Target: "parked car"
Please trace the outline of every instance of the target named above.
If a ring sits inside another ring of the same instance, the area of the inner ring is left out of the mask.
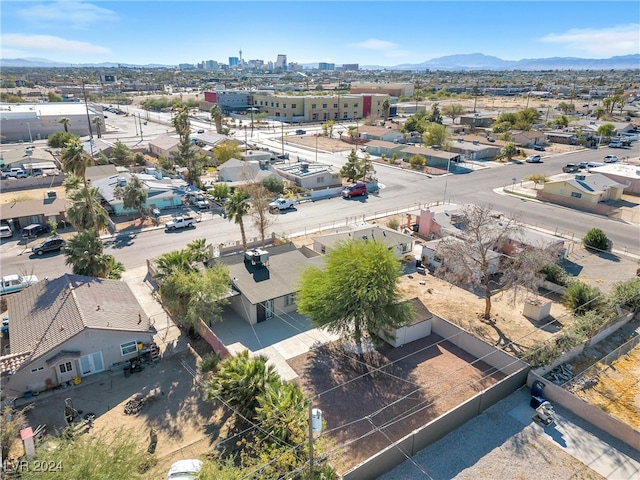
[[[0,295],[7,294],[17,292],[22,290],[36,283],[39,279],[34,275],[26,275],[11,274],[2,277],[0,285]]]
[[[593,168],[600,167],[604,165],[603,163],[597,162],[589,162],[588,161],[587,166],[588,169]]]
[[[623,143],[620,141],[612,141],[614,142],[610,142],[608,146],[611,148],[621,148],[623,147]]]
[[[205,131],[204,129],[198,129],[197,132],[198,134],[202,134],[206,132]]]
[[[1,226],[0,227],[0,238],[11,238],[13,235],[13,230],[7,225],[3,225]]]
[[[295,135],[302,135],[306,134],[306,131],[302,129],[297,129],[295,133],[297,134]]]
[[[202,468],[203,462],[197,459],[183,459],[172,464],[167,475],[166,480],[193,480],[200,472]]]
[[[294,199],[286,198],[279,198],[274,201],[269,203],[269,209],[273,212],[278,212],[294,208],[296,202]]]
[[[48,239],[35,246],[32,247],[32,252],[37,255],[42,256],[45,252],[56,251],[61,252],[67,242],[61,237],[56,236]]]
[[[618,157],[615,155],[606,155],[603,160],[606,163],[614,163],[618,161]]]
[[[165,225],[165,230],[173,230],[186,228],[191,227],[195,229],[196,219],[192,217],[183,215],[176,217]]]
[[[541,161],[541,156],[536,154],[537,155],[531,155],[529,156],[524,160],[528,163],[540,163]]]
[[[43,234],[49,233],[50,229],[49,225],[43,224],[32,224],[24,227],[21,234],[22,238],[35,238]]]
[[[533,148],[533,150],[538,151],[545,151],[545,147],[541,145],[534,145]]]
[[[366,184],[361,182],[356,183],[345,187],[341,192],[342,198],[351,198],[355,196],[363,196],[367,194],[367,189]]]
[[[579,169],[584,169],[588,168],[588,163],[590,162],[581,162],[577,164],[577,165]]]
[[[580,169],[577,164],[570,163],[566,165],[565,165],[562,169],[564,173],[574,173],[579,171]]]

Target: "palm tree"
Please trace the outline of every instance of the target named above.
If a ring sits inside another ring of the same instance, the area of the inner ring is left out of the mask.
[[[92,121],[92,123],[94,123],[96,127],[96,131],[98,139],[99,137],[100,139],[102,134],[101,130],[101,126],[103,125],[103,122],[101,118],[99,117],[94,117]]]
[[[210,110],[210,113],[212,121],[214,121],[216,128],[216,132],[220,134],[222,131],[222,116],[223,118],[222,112],[218,104],[214,104]]]
[[[237,190],[228,200],[226,208],[229,221],[233,221],[240,226],[243,249],[245,252],[247,249],[246,236],[243,221],[243,217],[248,213],[250,205],[246,202],[247,197],[245,193]]]
[[[507,161],[511,161],[513,157],[517,154],[517,148],[515,144],[511,142],[505,144],[501,151],[501,156],[507,159]]]
[[[86,177],[86,168],[92,164],[93,160],[85,151],[79,139],[72,139],[67,143],[62,151],[61,159],[64,171],[82,178],[87,204],[92,216],[96,233],[100,232],[100,230],[93,202],[90,196],[90,191],[87,184]]]
[[[203,262],[209,259],[209,253],[205,238],[203,238],[194,240],[187,245],[186,249],[189,255],[190,261],[198,263]]]
[[[70,119],[65,117],[58,119],[58,123],[62,124],[64,128],[64,131],[68,133],[68,126],[70,122]]]
[[[66,209],[66,216],[68,220],[77,231],[80,231],[97,227],[99,232],[107,227],[109,221],[109,217],[108,213],[100,203],[98,196],[98,189],[90,186],[80,186],[78,189],[67,190],[67,198],[71,201],[71,205]],[[91,203],[88,203],[87,198],[89,198]],[[89,192],[85,192],[87,188]]]
[[[195,269],[191,262],[191,253],[186,250],[178,250],[174,251],[168,252],[159,257],[156,261],[156,266],[157,272],[154,278],[160,280],[161,280],[177,272],[186,272],[194,271]]]
[[[96,234],[94,229],[89,229],[80,232],[70,239],[67,243],[64,250],[65,254],[65,265],[72,265],[72,272],[77,275],[81,275],[102,278],[119,279],[124,269],[124,265],[116,261],[114,257],[103,253],[103,245],[100,237]]]
[[[383,110],[383,116],[384,114],[383,121],[383,125],[385,124],[388,117],[389,117],[390,105],[390,100],[386,97],[382,104]]]
[[[259,406],[256,410],[258,421],[263,428],[279,439],[291,445],[298,445],[305,440],[308,426],[307,411],[308,401],[305,397],[299,385],[291,382],[284,382],[277,388],[269,389],[259,397]]]

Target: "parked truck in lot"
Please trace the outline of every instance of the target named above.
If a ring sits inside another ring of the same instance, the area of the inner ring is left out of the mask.
[[[165,225],[165,230],[173,230],[186,228],[191,227],[195,227],[196,219],[190,216],[183,215],[185,216],[180,216],[176,217]]]
[[[269,204],[269,208],[271,211],[276,213],[281,211],[290,209],[295,207],[296,201],[293,199],[283,198],[279,198]]]

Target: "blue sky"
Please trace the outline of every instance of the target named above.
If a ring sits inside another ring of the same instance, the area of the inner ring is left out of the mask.
[[[515,1],[408,1],[253,1],[93,1],[63,0],[59,1],[3,0],[1,6],[0,58],[44,58],[58,62],[81,63],[117,62],[136,64],[164,64],[193,63],[210,59],[225,63],[242,48],[244,60],[258,59],[275,62],[277,54],[286,54],[288,62],[305,63],[325,62],[388,66],[420,62],[445,55],[482,53],[508,60],[548,57],[606,58],[617,55],[640,53],[640,3],[636,1],[537,1],[533,2]]]

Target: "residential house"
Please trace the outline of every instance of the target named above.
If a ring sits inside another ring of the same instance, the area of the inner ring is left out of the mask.
[[[0,166],[3,168],[17,167],[26,169],[25,164],[31,163],[54,162],[57,167],[53,153],[53,149],[38,147],[33,147],[25,144],[18,146],[13,146],[9,145],[0,152]]]
[[[459,125],[467,125],[473,128],[489,128],[495,121],[499,114],[498,112],[485,112],[483,113],[475,113],[463,114],[460,118]]]
[[[394,153],[400,158],[402,157],[401,150],[407,146],[402,143],[389,142],[387,141],[371,140],[365,144],[367,153],[372,154],[370,155],[380,156],[384,155],[388,158],[392,158]]]
[[[577,138],[576,134],[572,132],[567,132],[562,130],[560,131],[556,131],[544,132],[547,141],[551,143],[565,144],[570,145],[575,145],[577,142]]]
[[[590,169],[590,173],[595,173],[603,175],[613,181],[626,186],[624,190],[626,194],[636,195],[640,195],[640,167],[636,165],[625,164],[621,163],[610,163],[602,166]]]
[[[397,231],[376,225],[346,231],[314,237],[313,250],[324,255],[339,243],[357,239],[362,239],[382,242],[392,250],[396,258],[402,259],[412,253],[415,241],[414,237]]]
[[[404,134],[397,130],[378,126],[360,126],[358,129],[358,138],[368,140],[374,140],[390,142],[403,140]]]
[[[59,224],[65,220],[65,212],[69,204],[68,200],[48,194],[44,199],[38,199],[7,203],[3,204],[0,210],[0,220],[12,226],[14,231],[19,231],[24,227],[34,223],[46,223],[49,221],[54,221]]]
[[[227,256],[218,257],[214,261],[228,266],[233,289],[233,293],[229,298],[231,308],[240,316],[250,324],[255,324],[280,315],[296,311],[295,295],[299,287],[300,276],[304,269],[312,266],[322,268],[324,264],[322,256],[307,248],[298,249],[290,242],[285,244],[259,249],[255,249]]]
[[[55,279],[41,281],[22,291],[7,297],[8,311],[10,316],[9,333],[10,354],[0,357],[0,362],[3,379],[3,394],[7,397],[21,397],[27,392],[37,392],[47,390],[111,368],[138,356],[152,345],[152,329],[148,318],[133,293],[125,282],[67,274]]]
[[[218,180],[222,182],[227,182],[231,188],[255,182],[260,182],[265,178],[276,175],[275,173],[261,166],[260,162],[252,160],[245,161],[233,158],[218,167]]]
[[[499,251],[507,255],[514,255],[523,250],[535,249],[544,250],[554,253],[559,259],[563,259],[566,255],[567,251],[564,247],[564,241],[562,238],[532,229],[527,227],[524,227],[517,232],[500,245]]]
[[[96,165],[87,167],[85,173],[85,177],[88,182],[93,182],[100,179],[111,176],[118,175],[122,170],[119,169],[124,168],[124,171],[128,170],[123,167],[117,167],[116,165],[110,164],[104,165]]]
[[[463,159],[460,153],[449,152],[442,150],[437,150],[433,148],[418,146],[407,146],[400,150],[400,156],[405,162],[409,162],[410,158],[417,154],[426,160],[426,166],[429,167],[450,171],[451,163],[459,162]]]
[[[178,178],[161,177],[158,172],[154,175],[140,173],[136,174],[125,172],[96,180],[91,184],[98,189],[98,192],[113,210],[114,214],[119,215],[130,213],[132,212],[124,209],[123,201],[115,197],[115,191],[117,187],[124,187],[131,178],[135,176],[142,182],[143,186],[147,191],[147,200],[142,208],[161,209],[174,208],[183,205],[183,196],[189,192],[190,188],[186,181]]]
[[[539,131],[515,131],[511,133],[511,139],[510,141],[519,147],[526,148],[531,148],[536,145],[540,145],[544,144],[546,137],[544,133]]]
[[[443,241],[441,237],[440,239],[432,240],[422,244],[422,249],[420,253],[420,259],[422,264],[434,269],[441,268],[444,264],[442,255],[440,249]],[[487,250],[488,270],[488,274],[491,275],[498,271],[502,254],[493,250]],[[452,236],[448,236],[446,241],[453,242],[463,242],[463,240]],[[476,271],[474,268],[474,276],[480,276],[481,272],[479,264]],[[453,269],[455,274],[455,266],[449,266],[449,268]],[[473,249],[469,254],[474,255]]]
[[[605,201],[612,200],[620,200],[623,192],[627,186],[598,173],[585,174],[581,173],[554,180],[544,183],[542,190],[538,192],[538,196],[545,199],[554,198],[560,201],[564,198],[576,201],[583,205],[594,204]]]
[[[299,187],[312,190],[319,189],[324,189],[334,187],[338,187],[342,185],[342,178],[339,173],[339,171],[335,171],[331,165],[324,164],[316,162],[311,163],[305,162],[300,162],[287,165],[276,165],[275,170],[279,175],[288,180],[293,182]]]
[[[171,135],[167,134],[156,137],[149,141],[148,147],[150,152],[158,157],[163,156],[171,160],[175,159],[173,152],[178,151],[179,136],[174,134]]]
[[[466,141],[462,138],[458,138],[452,143],[451,150],[454,153],[459,153],[467,160],[473,161],[476,160],[489,160],[493,159],[499,155],[501,150],[501,146],[494,144],[481,144],[478,140]]]
[[[605,124],[613,124],[615,128],[615,134],[628,133],[636,129],[632,122],[620,122],[603,120],[583,119],[570,122],[569,126],[575,129],[581,129],[586,134],[596,135],[599,127]]]

